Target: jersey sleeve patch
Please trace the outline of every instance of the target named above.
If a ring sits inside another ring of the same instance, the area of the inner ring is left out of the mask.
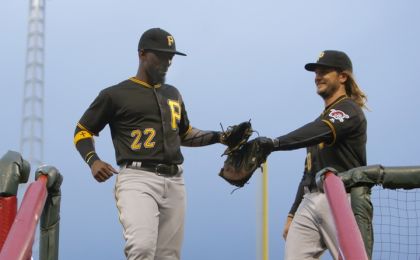
[[[347,119],[350,119],[350,116],[341,110],[331,109],[328,115],[329,116],[329,120],[333,123],[335,123],[335,121],[338,121],[342,123]]]
[[[361,109],[354,102],[349,99],[346,99],[334,105],[334,107],[330,108],[326,114],[325,114],[323,119],[329,122],[334,126],[336,133],[336,139],[341,141],[341,138],[346,136],[350,133],[361,130],[360,126],[363,127],[364,115]]]

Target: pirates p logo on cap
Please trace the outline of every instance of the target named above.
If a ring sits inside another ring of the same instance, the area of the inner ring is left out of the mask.
[[[174,40],[173,36],[169,35],[167,37],[168,46],[172,46],[173,42],[174,44]]]
[[[325,52],[321,52],[319,55],[317,62],[325,55]]]

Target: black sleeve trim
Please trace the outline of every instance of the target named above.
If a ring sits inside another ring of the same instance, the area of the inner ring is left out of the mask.
[[[332,132],[333,138],[333,139],[330,144],[329,142],[327,145],[331,146],[332,145],[335,143],[337,136],[336,131],[334,126],[330,121],[326,120],[321,120],[329,126]]]

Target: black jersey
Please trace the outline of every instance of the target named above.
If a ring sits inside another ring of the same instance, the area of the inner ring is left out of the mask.
[[[362,110],[354,101],[344,96],[339,98],[324,110],[322,114],[312,122],[286,135],[278,137],[279,143],[279,147],[275,150],[290,150],[300,148],[307,147],[307,152],[303,177],[301,181],[295,202],[290,212],[293,215],[300,203],[300,199],[303,195],[303,186],[315,187],[315,177],[316,173],[326,167],[330,167],[334,168],[339,172],[345,171],[353,168],[366,165],[366,145],[367,137],[366,133],[367,127],[367,122]]]
[[[346,171],[353,168],[366,165],[366,145],[367,137],[366,133],[367,127],[367,123],[363,111],[354,101],[349,98],[341,98],[336,102],[329,106],[324,111],[316,121],[321,121],[329,126],[332,132],[332,142],[322,142],[307,148],[307,154],[305,162],[305,176],[303,185],[314,186],[316,173],[326,167],[331,167],[340,172]]]
[[[157,86],[152,86],[135,78],[131,78],[113,86],[102,90],[79,121],[79,126],[96,135],[109,123],[117,164],[121,165],[131,161],[144,161],[171,164],[180,164],[184,161],[180,150],[181,140],[180,136],[186,133],[191,128],[181,95],[175,87],[165,84]]]

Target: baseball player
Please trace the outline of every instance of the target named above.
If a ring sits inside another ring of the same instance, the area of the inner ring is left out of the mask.
[[[74,142],[77,149],[90,168],[93,176],[99,182],[103,182],[118,173],[115,186],[115,199],[126,242],[125,251],[127,259],[169,260],[180,259],[180,250],[183,237],[185,204],[185,193],[182,164],[184,160],[179,146],[204,146],[220,142],[221,133],[214,131],[204,131],[194,128],[190,124],[182,97],[176,88],[165,83],[165,76],[175,54],[185,56],[185,54],[177,51],[174,38],[171,34],[159,28],[152,28],[143,33],[138,44],[139,67],[136,75],[116,85],[103,89],[83,115],[77,124],[74,136]],[[97,136],[107,124],[109,125],[119,171],[114,169],[111,165],[101,160],[95,149],[93,136]]]
[[[318,259],[327,248],[335,259],[338,259],[339,253],[338,242],[328,203],[324,193],[318,191],[315,181],[315,176],[317,172],[326,167],[333,167],[339,172],[345,171],[352,168],[366,165],[366,133],[367,123],[362,108],[365,107],[366,97],[357,84],[352,73],[352,64],[350,59],[343,51],[327,50],[322,52],[315,63],[309,63],[304,66],[306,70],[315,72],[315,81],[317,92],[324,101],[325,108],[319,117],[313,121],[287,134],[274,139],[263,137],[257,138],[260,143],[273,143],[273,151],[290,150],[306,147],[307,151],[303,176],[298,189],[295,201],[287,218],[284,230],[284,236],[286,240],[285,251],[285,260],[291,260]],[[371,223],[366,227],[371,230]]]

